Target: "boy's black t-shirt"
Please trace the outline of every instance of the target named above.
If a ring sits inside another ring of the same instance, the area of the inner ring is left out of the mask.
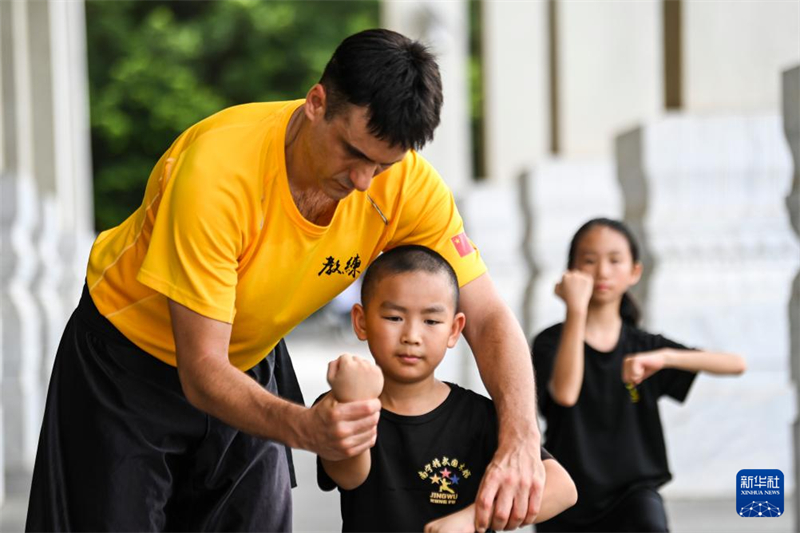
[[[548,387],[560,340],[562,323],[542,331],[533,341],[533,356],[539,408],[547,423],[544,444],[559,460],[575,481],[578,492],[578,504],[553,519],[563,523],[586,524],[600,518],[631,490],[643,486],[658,487],[671,480],[657,400],[665,394],[682,403],[685,399],[697,373],[675,369],[661,370],[630,391],[622,381],[622,362],[626,356],[665,348],[688,349],[661,336],[648,333],[624,323],[617,346],[610,352],[600,352],[584,344],[584,379],[577,403],[572,407],[562,407],[551,398]]]
[[[483,474],[497,447],[497,417],[492,400],[448,382],[451,390],[444,402],[429,413],[418,416],[402,416],[383,409],[380,415],[376,445],[371,450],[371,470],[365,482],[354,490],[340,490],[343,531],[421,531],[428,522],[460,510],[474,502]],[[324,491],[336,488],[335,483],[328,475],[317,458],[317,482]],[[543,448],[542,459],[551,457]]]

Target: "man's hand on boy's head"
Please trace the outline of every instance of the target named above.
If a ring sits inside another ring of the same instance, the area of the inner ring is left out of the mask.
[[[380,368],[372,362],[350,354],[343,354],[328,365],[327,379],[335,399],[340,402],[360,401],[377,398],[381,393],[383,386],[383,376]]]

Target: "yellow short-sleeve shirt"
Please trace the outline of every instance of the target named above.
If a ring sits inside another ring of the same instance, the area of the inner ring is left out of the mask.
[[[100,234],[92,247],[86,278],[93,301],[101,313],[142,350],[171,365],[177,365],[167,299],[173,300],[206,317],[233,324],[228,355],[233,366],[245,370],[255,366],[293,328],[351,284],[381,251],[404,244],[421,244],[438,251],[452,264],[462,286],[487,271],[477,249],[468,241],[451,192],[428,162],[411,150],[403,160],[375,178],[366,194],[356,191],[340,202],[328,227],[315,225],[302,217],[291,196],[285,165],[285,131],[292,113],[303,101],[249,104],[226,109],[187,129],[161,158],[150,175],[142,206],[120,225]]]

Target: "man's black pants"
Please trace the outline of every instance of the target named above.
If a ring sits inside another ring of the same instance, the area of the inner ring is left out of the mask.
[[[291,531],[291,469],[285,446],[247,435],[194,408],[184,397],[176,369],[143,352],[100,315],[85,288],[80,304],[68,322],[58,350],[49,387],[32,484],[26,531]],[[276,360],[290,361],[282,340],[272,353],[247,373],[273,394],[279,390],[275,373]]]

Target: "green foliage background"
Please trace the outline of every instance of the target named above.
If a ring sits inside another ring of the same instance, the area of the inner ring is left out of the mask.
[[[90,85],[91,127],[94,175],[95,225],[98,232],[118,224],[139,206],[151,168],[171,143],[186,127],[227,106],[248,102],[300,98],[316,82],[335,47],[345,37],[360,30],[380,25],[378,0],[335,1],[236,0],[214,1],[87,1],[86,6]]]

